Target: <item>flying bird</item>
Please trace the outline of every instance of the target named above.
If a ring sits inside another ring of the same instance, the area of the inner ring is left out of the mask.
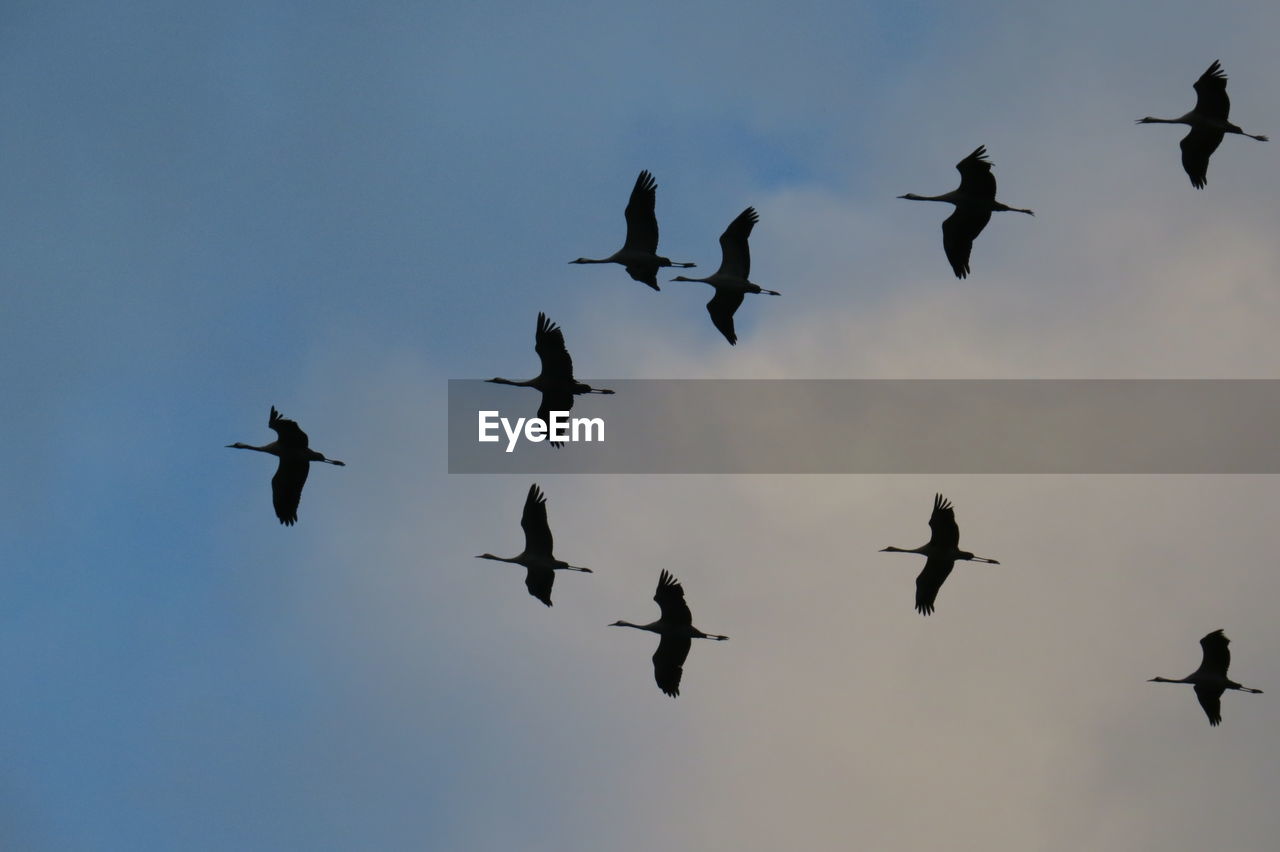
[[[999,564],[997,560],[980,557],[958,548],[959,532],[951,502],[937,493],[929,523],[932,531],[930,540],[926,544],[914,549],[903,549],[891,546],[883,548],[881,552],[917,553],[927,556],[925,567],[916,579],[916,610],[926,616],[933,612],[938,591],[952,571],[955,561],[962,560],[994,564]]]
[[[657,633],[662,637],[658,647],[652,658],[656,683],[662,692],[671,697],[678,697],[683,665],[688,655],[693,637],[721,641],[730,638],[723,635],[705,633],[693,626],[691,613],[685,601],[683,587],[668,571],[662,570],[654,599],[660,607],[661,614],[660,619],[649,624],[641,625],[619,620],[608,626],[625,626]]]
[[[285,418],[272,406],[268,426],[277,433],[277,440],[262,446],[255,446],[237,442],[226,446],[230,448],[253,450],[272,454],[279,458],[278,468],[272,479],[272,494],[275,513],[282,524],[290,526],[296,523],[301,493],[309,472],[309,463],[315,461],[345,467],[345,462],[327,458],[322,454],[310,449],[307,435],[300,428],[296,422]]]
[[[579,258],[569,262],[575,264],[617,263],[623,265],[632,279],[648,285],[656,291],[660,290],[656,277],[658,269],[664,267],[692,268],[694,263],[678,263],[656,254],[659,233],[655,212],[656,191],[657,183],[651,172],[643,169],[638,176],[625,211],[627,230],[624,246],[612,255],[602,259]]]
[[[776,291],[764,289],[748,280],[750,271],[749,236],[759,217],[754,207],[748,207],[731,222],[719,239],[723,259],[718,270],[711,276],[704,278],[674,277],[672,281],[703,282],[715,287],[715,294],[706,306],[715,327],[721,332],[731,345],[736,345],[737,338],[734,326],[734,314],[743,302],[746,293],[758,294],[781,295]]]
[[[486,553],[475,557],[522,565],[527,569],[525,584],[530,594],[548,607],[552,606],[551,595],[555,570],[568,570],[591,573],[591,569],[571,565],[553,556],[553,539],[547,518],[546,497],[536,483],[531,486],[526,499],[521,520],[521,524],[525,537],[525,548],[518,556],[505,558]]]
[[[938,201],[954,204],[955,210],[942,224],[944,250],[957,278],[964,279],[970,272],[969,260],[973,242],[990,221],[991,213],[1011,211],[1034,215],[1032,210],[1008,206],[995,200],[996,183],[992,170],[992,163],[986,159],[986,146],[980,146],[955,166],[962,176],[960,186],[951,192],[936,196],[922,196],[909,193],[898,197],[910,200]]]
[[[1260,141],[1269,141],[1267,136],[1246,133],[1239,127],[1227,120],[1230,108],[1230,100],[1226,92],[1227,76],[1216,59],[1194,84],[1198,99],[1193,110],[1176,119],[1163,119],[1150,116],[1135,120],[1137,124],[1156,123],[1185,124],[1192,128],[1180,142],[1183,166],[1194,188],[1203,189],[1206,184],[1209,158],[1219,146],[1226,133],[1238,134]]]
[[[1169,679],[1162,677],[1154,677],[1148,682],[1177,683],[1192,683],[1199,702],[1212,726],[1221,724],[1220,699],[1225,690],[1231,689],[1249,693],[1261,694],[1263,690],[1246,687],[1229,679],[1226,674],[1230,664],[1229,640],[1221,628],[1204,636],[1200,641],[1203,653],[1202,662],[1197,670],[1183,679]]]
[[[574,396],[588,393],[613,394],[611,389],[593,388],[574,379],[572,360],[567,350],[562,330],[541,311],[538,316],[535,340],[535,349],[541,361],[541,372],[534,378],[522,381],[494,377],[487,382],[537,389],[543,394],[537,417],[545,422],[549,422],[551,412],[572,410]]]

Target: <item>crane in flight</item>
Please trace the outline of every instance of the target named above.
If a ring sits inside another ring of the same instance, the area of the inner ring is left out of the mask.
[[[541,372],[534,378],[521,381],[495,377],[486,382],[522,387],[530,387],[540,391],[542,398],[537,417],[545,422],[550,422],[551,411],[571,411],[574,396],[584,394],[614,394],[612,389],[595,388],[576,380],[573,375],[573,363],[566,347],[562,330],[541,311],[538,316],[535,338],[535,350],[541,361]]]
[[[737,338],[734,326],[734,314],[743,302],[746,294],[758,294],[781,295],[777,291],[764,289],[749,280],[750,267],[749,236],[759,217],[754,207],[748,207],[731,222],[719,239],[722,255],[721,265],[713,275],[705,278],[695,278],[676,276],[672,281],[697,282],[707,283],[715,288],[715,293],[706,306],[714,325],[732,345],[736,345]]]
[[[527,569],[525,583],[530,595],[544,603],[548,607],[552,606],[551,594],[555,570],[568,570],[590,573],[592,569],[571,565],[553,556],[553,537],[548,523],[546,497],[536,483],[530,487],[524,506],[521,523],[525,538],[525,549],[515,557],[505,558],[488,553],[481,554],[475,557],[521,565]]]
[[[956,560],[962,560],[994,564],[999,564],[997,560],[976,556],[972,553],[958,549],[959,532],[951,502],[937,493],[929,522],[932,533],[930,540],[922,546],[912,549],[904,549],[891,546],[883,548],[881,552],[917,553],[926,556],[926,565],[916,580],[916,610],[923,615],[929,615],[935,610],[935,601],[940,588],[952,571]]]
[[[309,448],[308,436],[300,428],[296,422],[285,418],[272,406],[270,412],[268,425],[278,436],[277,440],[260,447],[237,442],[226,446],[233,448],[259,451],[277,456],[279,460],[277,471],[272,479],[272,495],[275,512],[281,524],[288,526],[295,524],[302,490],[308,476],[310,462],[321,462],[344,467],[344,462],[327,458],[322,454]]]
[[[1205,712],[1211,726],[1218,726],[1221,722],[1220,700],[1225,690],[1230,689],[1248,693],[1261,694],[1262,690],[1243,686],[1226,677],[1230,662],[1229,640],[1221,628],[1204,636],[1200,641],[1203,653],[1201,665],[1196,671],[1182,679],[1170,679],[1162,677],[1153,677],[1149,682],[1192,684],[1198,700]]]
[[[625,626],[656,633],[661,636],[659,645],[652,658],[655,680],[661,691],[671,697],[678,697],[683,667],[691,647],[691,640],[697,638],[724,641],[730,637],[706,633],[693,626],[691,612],[685,600],[683,587],[665,568],[661,573],[654,599],[660,607],[660,619],[651,623],[642,625],[619,620],[608,626]]]
[[[1032,210],[1008,206],[996,200],[996,183],[992,170],[992,164],[987,158],[985,146],[980,146],[955,166],[961,175],[961,183],[957,189],[939,196],[922,196],[910,193],[898,197],[903,199],[946,202],[955,205],[955,211],[942,223],[944,251],[957,278],[964,279],[970,272],[969,261],[973,242],[989,222],[992,212],[1017,212],[1034,215]]]
[[[642,170],[637,178],[625,211],[627,231],[623,247],[608,258],[596,259],[581,257],[569,262],[575,264],[617,263],[623,266],[633,280],[646,284],[656,291],[660,290],[656,277],[658,269],[665,267],[692,268],[696,264],[675,262],[656,254],[659,232],[655,212],[657,182],[648,170]]]
[[[1247,133],[1228,120],[1230,101],[1226,91],[1227,76],[1216,59],[1192,86],[1197,94],[1196,104],[1192,111],[1172,120],[1147,116],[1136,120],[1137,124],[1160,123],[1189,125],[1190,130],[1180,143],[1183,167],[1195,189],[1203,189],[1207,182],[1207,170],[1210,157],[1220,145],[1226,133],[1238,134],[1260,141],[1269,141],[1267,136]]]

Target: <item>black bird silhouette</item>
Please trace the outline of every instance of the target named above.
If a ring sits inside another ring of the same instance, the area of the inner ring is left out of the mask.
[[[541,601],[548,607],[552,606],[551,596],[555,570],[568,570],[591,573],[591,569],[571,565],[553,556],[553,538],[548,521],[545,495],[535,482],[529,489],[522,515],[521,524],[525,537],[525,548],[518,556],[505,558],[486,553],[475,557],[523,565],[527,570],[525,583],[530,595]]]
[[[891,546],[883,548],[881,552],[919,553],[927,557],[925,567],[917,577],[916,610],[926,616],[934,611],[936,598],[940,588],[952,571],[955,561],[960,560],[999,564],[996,560],[980,557],[958,548],[959,532],[951,502],[937,493],[929,522],[932,532],[930,540],[924,545],[914,549],[903,549]]]
[[[694,263],[677,263],[656,254],[659,233],[655,212],[657,182],[652,174],[645,169],[638,176],[625,211],[627,233],[623,248],[607,258],[595,259],[581,257],[569,263],[578,264],[617,263],[623,265],[632,279],[648,285],[656,291],[660,289],[656,277],[659,268],[666,267],[692,268]]]
[[[280,523],[289,526],[297,522],[297,512],[302,490],[308,475],[310,462],[315,461],[344,467],[344,462],[327,458],[322,454],[308,448],[308,438],[295,421],[284,418],[272,405],[268,426],[277,433],[277,440],[261,447],[237,442],[226,446],[233,448],[259,451],[277,456],[279,460],[277,471],[272,480],[273,507]]]
[[[781,295],[776,291],[764,289],[749,280],[750,266],[749,236],[759,216],[753,207],[748,207],[731,222],[719,239],[722,255],[721,265],[713,275],[705,278],[675,277],[672,281],[700,282],[709,284],[715,288],[715,293],[706,306],[714,325],[732,345],[736,344],[737,338],[734,326],[734,315],[748,293],[758,294]]]
[[[957,278],[964,279],[970,272],[969,260],[973,242],[990,221],[991,213],[1011,211],[1034,215],[1029,209],[1011,207],[995,200],[996,183],[992,170],[992,163],[986,159],[986,146],[980,146],[955,166],[961,175],[961,183],[957,189],[939,196],[922,196],[910,193],[898,197],[903,199],[947,202],[955,205],[955,210],[942,224],[944,251]]]
[[[691,612],[685,601],[682,585],[668,571],[662,570],[654,599],[660,607],[661,616],[657,621],[642,625],[619,620],[608,626],[625,626],[657,633],[661,636],[659,645],[652,658],[656,683],[664,694],[673,697],[678,697],[683,665],[688,655],[693,637],[722,641],[730,638],[723,635],[705,633],[693,626]]]
[[[541,373],[530,380],[518,381],[496,377],[485,381],[493,383],[538,389],[542,394],[542,399],[537,415],[539,419],[549,422],[551,411],[571,411],[574,396],[588,393],[613,394],[611,389],[594,388],[575,379],[573,375],[573,363],[566,347],[562,330],[544,314],[539,312],[535,337],[535,349],[541,361]]]
[[[1227,76],[1216,59],[1193,85],[1197,95],[1197,101],[1193,110],[1176,119],[1163,119],[1150,116],[1135,120],[1137,124],[1156,123],[1185,124],[1192,128],[1180,142],[1183,166],[1194,188],[1203,189],[1207,182],[1207,170],[1210,157],[1221,143],[1226,133],[1238,134],[1260,141],[1269,141],[1267,136],[1247,133],[1228,120],[1230,100],[1226,92]]]
[[[1226,674],[1230,664],[1229,640],[1221,628],[1204,636],[1200,641],[1203,653],[1201,665],[1195,672],[1182,679],[1153,678],[1148,682],[1177,683],[1193,684],[1196,695],[1212,727],[1221,724],[1220,699],[1225,690],[1231,689],[1249,693],[1261,694],[1262,690],[1246,687],[1229,679]]]

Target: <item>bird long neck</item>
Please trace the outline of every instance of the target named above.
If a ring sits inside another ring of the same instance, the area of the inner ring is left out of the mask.
[[[955,203],[954,193],[948,193],[936,196],[923,196],[911,193],[909,193],[898,197],[903,199],[912,200],[933,201]]]
[[[683,276],[677,276],[670,280],[675,281],[689,282],[704,283],[709,283],[710,278],[695,278]]]
[[[1181,124],[1190,124],[1190,121],[1184,116],[1174,119],[1168,119],[1148,116],[1138,120],[1137,123],[1158,123]]]
[[[657,626],[660,622],[655,622],[644,625],[636,624],[626,621],[620,620],[611,624],[610,626],[623,626],[653,632],[660,632]]]
[[[581,257],[569,262],[573,264],[601,264],[614,262],[612,258],[604,259],[599,259],[583,258]]]
[[[1187,678],[1179,679],[1170,679],[1158,676],[1151,679],[1149,682],[1174,683],[1186,683],[1190,682]]]
[[[905,549],[893,546],[883,548],[881,552],[912,553],[924,553],[928,545],[923,545],[913,549]]]
[[[476,558],[481,558],[515,564],[521,564],[519,557],[505,558],[488,553],[484,553],[477,556]]]
[[[229,448],[233,448],[257,451],[273,454],[277,454],[277,447],[275,443],[261,446],[255,446],[238,442],[226,446]]]
[[[487,382],[513,386],[528,387],[535,381],[534,379],[519,381],[502,378],[493,378],[486,380]]]

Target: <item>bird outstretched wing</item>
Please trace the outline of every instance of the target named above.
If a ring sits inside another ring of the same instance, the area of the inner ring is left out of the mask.
[[[658,267],[653,266],[628,265],[624,267],[629,276],[634,280],[647,285],[655,290],[660,291],[660,287],[657,281],[657,271]]]
[[[548,607],[552,606],[551,593],[554,581],[554,570],[549,568],[538,568],[528,567],[525,582],[526,587],[531,595],[542,602]]]
[[[1216,726],[1221,723],[1220,700],[1224,691],[1223,687],[1215,687],[1202,684],[1195,684],[1194,689],[1200,704],[1204,710],[1211,725]]]
[[[1195,112],[1210,118],[1225,120],[1229,117],[1230,101],[1226,91],[1227,76],[1216,59],[1192,86],[1197,94]]]
[[[303,432],[295,421],[284,418],[272,405],[269,418],[269,427],[277,433],[279,442],[283,446],[294,448],[308,448],[308,436]]]
[[[959,532],[955,518],[953,504],[939,493],[935,497],[935,501],[929,522],[932,532],[930,546],[945,549],[954,549],[958,546]]]
[[[745,296],[743,292],[732,291],[725,289],[718,289],[706,306],[714,326],[718,329],[731,345],[736,345],[737,340],[734,322],[734,315],[736,311],[743,303]]]
[[[722,252],[722,262],[718,273],[744,280],[748,279],[750,271],[749,237],[754,226],[760,217],[753,207],[748,207],[731,222],[719,239]]]
[[[952,571],[955,560],[943,557],[931,556],[927,560],[924,568],[916,579],[916,610],[923,615],[929,615],[934,612],[936,598],[941,586]]]
[[[543,313],[539,312],[535,341],[535,350],[539,357],[542,365],[541,375],[545,382],[552,385],[571,384],[573,380],[573,366],[571,358],[567,350],[562,330]]]
[[[942,223],[943,243],[946,256],[957,278],[962,279],[966,278],[970,272],[970,259],[973,242],[991,220],[991,210],[958,205],[952,214]]]
[[[305,460],[287,459],[282,457],[279,461],[277,471],[272,479],[272,494],[275,513],[282,524],[290,526],[296,523],[301,494],[309,472],[310,464]],[[291,424],[296,428],[292,421],[284,421]],[[305,447],[305,434],[303,438]]]
[[[996,195],[996,183],[992,170],[992,164],[987,158],[985,146],[981,145],[957,164],[956,169],[960,172],[961,180],[959,191],[966,195],[994,200]]]
[[[1230,663],[1229,639],[1225,635],[1223,629],[1212,631],[1200,640],[1203,653],[1201,667],[1196,671],[1200,672],[1226,676]]]
[[[674,625],[692,625],[692,616],[684,597],[684,591],[680,582],[664,569],[661,573],[654,599],[660,607],[662,621]]]
[[[660,643],[652,658],[653,662],[655,680],[662,692],[671,697],[678,697],[683,667],[691,647],[691,639],[687,637],[675,636],[668,634],[662,636]]]
[[[1211,156],[1220,145],[1224,137],[1224,132],[1194,126],[1180,142],[1182,166],[1196,189],[1203,189],[1207,183],[1207,170]]]
[[[627,226],[627,233],[623,250],[634,250],[649,253],[656,253],[659,237],[659,232],[655,213],[656,195],[656,180],[650,172],[642,170],[637,178],[625,211]],[[649,283],[647,280],[639,278],[628,268],[629,272],[633,278]],[[658,289],[654,282],[654,289]]]
[[[551,557],[553,553],[553,537],[549,526],[545,495],[536,483],[530,487],[524,507],[521,522],[525,537],[525,554],[539,554]]]
[[[550,425],[552,412],[569,412],[573,409],[574,396],[570,391],[557,388],[544,390],[541,396],[541,401],[537,413],[537,417]],[[549,444],[555,448],[563,447],[564,442],[548,440]]]

